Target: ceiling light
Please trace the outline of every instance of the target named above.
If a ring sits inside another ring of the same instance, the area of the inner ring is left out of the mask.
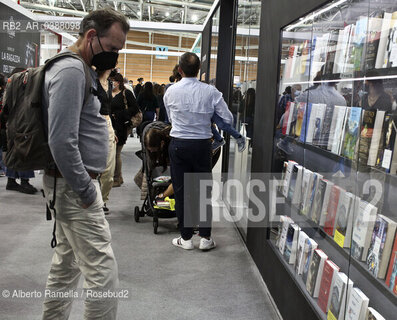
[[[166,13],[165,13],[166,18],[167,17],[171,14],[167,11]]]
[[[198,20],[198,16],[195,14],[193,14],[191,18],[193,22],[196,22]]]

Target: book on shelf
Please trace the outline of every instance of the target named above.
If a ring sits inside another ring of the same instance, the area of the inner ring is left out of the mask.
[[[343,106],[335,106],[334,109],[330,132],[328,143],[328,148],[332,153],[339,154],[342,136],[342,132],[344,128],[347,107]]]
[[[327,53],[328,45],[328,41],[330,37],[330,33],[326,33],[320,36],[314,36],[314,50],[312,50],[312,60],[311,65],[314,71],[313,74],[316,74],[318,70],[320,70],[321,66],[325,64],[326,62]]]
[[[305,114],[304,115],[302,124],[301,129],[301,133],[299,139],[300,142],[305,143],[306,141],[307,133],[307,129],[310,118],[312,108],[312,104],[307,102]]]
[[[349,115],[348,115],[344,131],[345,133],[343,141],[342,155],[349,159],[353,159],[356,153],[359,135],[359,130],[361,119],[361,108],[357,107],[350,107],[349,110]]]
[[[301,59],[298,72],[299,72],[299,74],[303,75],[307,73],[310,66],[309,64],[310,60],[309,54],[310,52],[310,44],[309,40],[305,40],[303,44],[302,45],[301,55]]]
[[[346,247],[350,247],[350,243],[354,212],[355,204],[359,201],[355,201],[355,197],[352,193],[348,192],[341,192],[339,204],[337,211],[335,227],[334,241],[342,248]]]
[[[338,43],[337,42],[335,61],[333,71],[333,73],[345,73],[346,71],[346,64],[348,63],[349,55],[349,50],[350,44],[352,40],[352,36],[355,34],[351,31],[355,28],[354,27],[353,25],[347,25],[343,29],[339,30]]]
[[[358,160],[361,165],[367,165],[368,161],[369,153],[375,122],[376,114],[376,110],[364,110],[363,112],[361,129],[360,134],[359,146],[358,151]]]
[[[283,216],[279,219],[281,219],[281,232],[279,236],[278,244],[278,248],[281,254],[285,254],[284,253],[286,242],[289,226],[290,224],[294,223],[292,219],[290,217],[286,216]]]
[[[323,124],[321,130],[320,138],[318,142],[318,145],[323,147],[327,147],[329,139],[333,115],[334,107],[333,105],[327,105],[325,111],[324,115]]]
[[[285,198],[289,197],[288,196],[290,181],[293,169],[296,163],[295,161],[289,160],[288,163],[285,174],[284,178],[284,182],[283,186],[282,193]]]
[[[335,31],[331,31],[330,35],[328,39],[327,49],[326,56],[326,60],[324,66],[324,74],[332,74],[333,72],[335,62],[336,50],[337,46],[338,34],[336,30]]]
[[[305,205],[303,214],[309,216],[307,217],[312,218],[312,209],[314,204],[314,200],[318,191],[318,188],[320,181],[323,177],[322,175],[318,173],[314,173],[311,186],[310,187],[310,192],[308,195],[309,197]]]
[[[349,297],[347,305],[346,320],[366,320],[366,317],[369,303],[369,299],[359,288],[355,287],[356,288],[353,288]]]
[[[303,231],[299,231],[298,241],[296,257],[295,266],[295,270],[298,275],[301,275],[303,271],[303,267],[304,261],[303,263],[305,244],[306,240],[309,238],[307,234]]]
[[[327,320],[340,320],[345,319],[345,312],[346,298],[349,297],[353,287],[353,281],[349,279],[345,273],[339,272],[336,277],[331,293],[331,300],[330,305],[327,316]]]
[[[291,59],[291,63],[290,67],[289,74],[288,78],[293,79],[294,77],[295,65],[296,67],[297,58],[299,50],[299,46],[297,45],[293,45],[293,51]]]
[[[372,234],[371,241],[368,253],[367,262],[367,266],[369,271],[376,277],[383,279],[385,278],[387,269],[389,262],[390,257],[396,230],[396,222],[385,216],[381,214],[377,215]]]
[[[390,112],[385,113],[384,122],[382,129],[382,134],[381,141],[378,152],[378,157],[376,162],[376,166],[381,169],[384,169],[387,173],[392,172],[392,175],[396,173],[391,171],[393,165],[395,168],[397,158],[394,150],[394,146],[396,145],[397,131],[395,124],[393,115]]]
[[[378,69],[383,68],[384,60],[386,49],[388,37],[390,31],[391,23],[392,13],[384,12],[384,17],[383,15],[381,30],[380,37],[376,59],[375,68]]]
[[[386,280],[385,282],[387,287],[396,295],[397,295],[397,234],[394,239],[394,243],[390,258]]]
[[[304,168],[300,165],[295,164],[291,177],[290,187],[289,192],[289,198],[294,206],[298,206],[301,198],[302,180],[302,179]]]
[[[380,40],[381,33],[382,27],[383,19],[379,17],[369,17],[368,27],[367,34],[368,34],[366,44],[366,50],[364,64],[364,70],[370,70],[375,68],[376,62],[376,57]]]
[[[302,279],[305,284],[306,284],[309,271],[310,264],[312,259],[314,250],[317,249],[318,245],[317,242],[310,238],[307,238],[305,242],[304,251],[302,260],[303,264]]]
[[[327,209],[326,217],[323,229],[328,235],[332,237],[334,235],[335,223],[337,216],[338,207],[341,193],[343,194],[345,191],[340,188],[339,186],[335,185],[333,185],[331,191]]]
[[[291,45],[289,48],[288,55],[288,57],[286,61],[285,70],[285,79],[290,79],[291,77],[292,62],[293,60],[295,49],[295,45]]]
[[[310,117],[308,124],[306,140],[306,143],[313,144],[318,144],[320,138],[322,123],[323,122],[326,105],[324,104],[312,104],[312,107]]]
[[[317,298],[319,294],[319,291],[325,262],[329,257],[320,249],[316,249],[313,253],[312,261],[311,261],[307,278],[306,284],[306,288],[309,293],[312,297]]]
[[[309,195],[311,190],[310,191],[311,184],[313,180],[314,173],[310,170],[304,167],[303,172],[302,182],[301,195],[301,201],[299,201],[299,212],[304,215],[304,209],[306,206],[308,195]]]
[[[381,314],[371,307],[369,307],[368,310],[367,318],[365,319],[370,320],[386,320]]]
[[[385,53],[383,67],[386,68],[396,67],[397,65],[397,11],[394,11],[391,18],[390,30],[388,35]]]
[[[319,292],[318,301],[317,301],[320,308],[325,314],[329,308],[331,297],[330,291],[332,290],[336,277],[340,269],[334,262],[329,259],[325,261],[324,266]]]
[[[277,191],[280,192],[282,195],[284,188],[285,182],[287,169],[288,167],[288,161],[284,161],[280,179],[281,184],[279,186],[278,184]]]
[[[379,147],[382,134],[382,127],[384,122],[385,112],[386,111],[378,110],[377,109],[374,125],[370,146],[368,154],[368,158],[367,165],[370,166],[375,166],[378,154]]]
[[[298,225],[294,223],[290,223],[288,229],[285,243],[285,247],[283,255],[288,264],[292,264],[295,262],[296,256],[297,243],[298,235],[300,229]]]
[[[324,194],[322,194],[320,209],[321,210],[317,211],[315,221],[318,221],[319,226],[324,226],[326,220],[328,207],[331,191],[334,185],[334,183],[325,179],[322,179],[322,182],[319,183],[323,186],[321,186],[321,190],[320,191]]]
[[[360,71],[364,69],[364,57],[365,47],[367,35],[368,17],[366,16],[361,16],[356,22],[355,27],[355,31],[353,45],[353,49],[352,53],[353,59],[354,71]]]
[[[297,112],[295,129],[293,133],[296,137],[300,137],[301,133],[302,125],[305,114],[306,107],[306,103],[302,102],[299,102],[297,106]]]
[[[367,257],[368,251],[370,245],[372,234],[377,212],[377,207],[363,200],[360,200],[359,209],[355,217],[353,229],[352,241],[351,248],[351,253],[352,257],[360,261],[365,261]]]
[[[290,133],[290,128],[293,117],[294,111],[294,102],[288,101],[286,106],[286,110],[284,114],[284,116],[282,128],[282,134],[287,135]]]

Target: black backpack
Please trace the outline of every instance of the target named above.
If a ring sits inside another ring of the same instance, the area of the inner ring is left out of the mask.
[[[2,115],[7,124],[6,133],[7,149],[4,161],[6,166],[17,171],[38,170],[48,168],[53,162],[48,143],[47,131],[43,119],[43,112],[42,99],[44,79],[46,69],[55,61],[63,57],[73,57],[82,61],[85,69],[86,87],[84,103],[91,91],[91,79],[89,67],[82,59],[79,55],[71,52],[63,52],[46,61],[45,65],[35,68],[30,68],[22,72],[14,74],[7,85],[4,100],[4,104]]]

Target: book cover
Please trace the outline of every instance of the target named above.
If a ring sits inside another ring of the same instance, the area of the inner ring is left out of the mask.
[[[367,313],[368,306],[369,302],[369,298],[358,288],[353,288],[351,292],[350,296],[348,300],[346,316],[346,320],[365,320]]]
[[[345,30],[344,29],[340,29],[338,32],[338,37],[336,46],[335,63],[334,61],[333,72],[331,73],[337,74],[335,73],[340,73],[342,69],[342,65],[343,61],[342,53],[344,34]]]
[[[345,319],[345,311],[346,299],[350,294],[353,286],[353,282],[342,272],[339,272],[336,277],[334,285],[332,289],[330,306],[328,312],[327,316],[327,320],[340,320]]]
[[[383,19],[376,17],[370,17],[369,20],[367,33],[367,37],[366,50],[364,66],[365,70],[370,70],[375,68],[376,62],[376,57],[378,49],[382,27]]]
[[[382,133],[381,142],[378,151],[378,157],[376,163],[377,167],[385,170],[388,174],[390,171],[393,158],[394,149],[396,138],[397,129],[395,125],[393,117],[391,113],[385,113],[384,122],[382,129]]]
[[[379,314],[380,313],[376,311],[376,310],[371,307],[368,308],[367,320],[385,320],[385,318]]]
[[[324,179],[326,185],[322,203],[322,207],[320,213],[320,217],[319,224],[320,226],[324,226],[327,217],[327,213],[328,207],[331,191],[334,185],[332,182]]]
[[[294,164],[292,167],[290,178],[288,190],[287,197],[290,201],[292,199],[295,191],[297,176],[298,178],[298,169],[299,165],[298,164]]]
[[[324,67],[324,73],[325,75],[329,75],[333,73],[334,66],[335,62],[336,51],[338,35],[338,31],[336,30],[331,32],[328,41],[327,48],[326,59]]]
[[[317,224],[318,224],[320,219],[322,206],[324,196],[327,184],[325,180],[320,178],[317,184],[317,188],[314,196],[311,213],[311,219]]]
[[[367,165],[368,161],[369,153],[374,126],[375,124],[376,110],[363,110],[363,116],[360,135],[358,154],[358,160],[361,165]]]
[[[294,185],[294,189],[290,192],[290,198],[291,202],[295,207],[299,204],[301,197],[302,180],[303,172],[304,168],[300,165],[295,165],[297,171],[295,176],[295,174],[292,175],[293,182],[290,182]]]
[[[359,71],[363,70],[364,64],[364,56],[366,40],[367,33],[368,17],[364,16],[361,16],[357,21],[355,27],[355,32],[353,44],[353,59],[354,71]]]
[[[300,229],[298,225],[294,223],[293,223],[289,225],[286,238],[284,254],[283,255],[288,264],[292,264],[294,263],[296,258],[297,240],[299,229]]]
[[[305,242],[303,257],[303,264],[302,279],[305,284],[306,284],[310,266],[314,250],[317,249],[318,245],[313,239],[309,238],[307,238]]]
[[[369,166],[375,166],[377,158],[380,141],[382,134],[382,128],[384,121],[385,113],[386,112],[381,110],[377,110],[375,120],[370,147],[368,155],[368,159],[367,164]]]
[[[292,44],[289,48],[288,57],[286,62],[285,71],[285,78],[290,80],[291,76],[292,63],[295,50],[295,46],[293,45]]]
[[[322,277],[319,291],[318,304],[321,310],[326,313],[329,308],[330,302],[331,297],[330,292],[332,289],[337,275],[340,269],[334,262],[330,260],[326,260],[324,266],[323,273]]]
[[[366,261],[368,251],[370,244],[372,233],[377,212],[377,208],[371,204],[361,199],[359,206],[359,210],[355,218],[353,230],[351,249],[351,253],[352,257],[360,261]]]
[[[309,193],[310,195],[311,189],[310,189],[313,179],[314,173],[310,170],[306,168],[304,168],[303,173],[302,183],[301,196],[301,200],[299,203],[299,211],[301,214],[305,214],[304,208],[306,207],[307,200]]]
[[[344,139],[343,142],[342,155],[349,159],[353,159],[356,153],[359,134],[359,128],[361,120],[361,108],[357,107],[351,107],[348,118],[346,122]]]
[[[280,237],[278,243],[278,247],[281,254],[285,254],[284,253],[286,242],[289,226],[289,225],[294,222],[288,217],[286,217],[286,218],[282,220],[282,225]]]
[[[324,225],[324,230],[328,235],[332,237],[334,234],[334,232],[336,217],[339,201],[341,190],[341,188],[335,185],[333,185],[330,195],[327,211],[326,217]]]
[[[354,207],[354,195],[348,192],[341,192],[341,198],[339,202],[338,211],[336,217],[334,240],[340,247],[350,247],[350,242],[347,236],[348,228],[352,229],[352,225],[349,226],[349,219],[351,222],[351,217],[353,214],[352,210]]]
[[[298,245],[296,257],[295,268],[295,272],[299,275],[301,275],[303,271],[303,267],[304,261],[303,263],[304,253],[305,243],[308,238],[309,238],[307,234],[305,232],[301,231],[299,231],[298,241]]]
[[[277,236],[275,246],[280,250],[281,245],[282,247],[282,241],[284,241],[284,247],[285,245],[285,236],[283,240],[280,238],[282,238],[283,228],[284,222],[288,221],[288,223],[293,223],[293,220],[289,217],[285,215],[282,215],[278,218],[280,219],[280,223],[278,224],[277,231]]]
[[[312,108],[309,121],[307,130],[306,143],[315,144],[319,143],[322,124],[324,117],[325,109],[326,105],[324,104],[312,104]]]
[[[290,181],[293,169],[295,164],[297,164],[295,161],[289,160],[288,163],[286,170],[283,187],[282,193],[285,198],[287,198],[289,189]]]
[[[322,250],[318,249],[316,249],[315,251],[314,249],[312,260],[310,264],[306,282],[306,288],[310,295],[314,296],[316,281],[317,277],[320,267],[322,259]]]
[[[383,18],[380,37],[377,54],[376,57],[376,61],[375,68],[378,69],[383,68],[385,54],[388,37],[390,30],[391,23],[392,13],[384,12],[384,16]]]
[[[396,229],[396,223],[387,217],[383,215],[379,214],[376,219],[373,230],[367,260],[367,267],[370,272],[376,277],[383,279],[385,278],[391,252]]]
[[[389,68],[397,66],[397,11],[393,12],[391,20],[391,28],[389,32],[385,53],[385,58],[383,67],[385,68]]]
[[[306,142],[307,128],[310,117],[311,112],[312,108],[312,104],[310,103],[309,102],[306,106],[306,110],[304,115],[301,129],[301,133],[299,139],[300,142],[304,143]]]
[[[325,110],[323,124],[321,130],[320,138],[318,142],[318,145],[322,147],[327,147],[330,134],[333,115],[334,107],[333,105],[327,105]]]
[[[314,203],[315,196],[316,196],[319,184],[320,179],[324,178],[323,177],[323,176],[317,173],[314,173],[311,186],[310,187],[310,192],[308,195],[309,197],[305,205],[303,214],[309,216],[307,217],[312,218],[312,211]]]
[[[338,152],[340,148],[341,138],[343,129],[343,125],[345,121],[347,107],[343,106],[335,106],[331,125],[331,129],[328,144],[328,149],[332,152],[336,154],[338,154]]]
[[[394,243],[390,258],[386,280],[385,282],[387,287],[396,295],[397,295],[397,236],[395,236]]]
[[[297,118],[296,122],[294,135],[298,137],[300,137],[301,133],[303,120],[305,115],[306,105],[306,103],[300,102],[297,107]]]

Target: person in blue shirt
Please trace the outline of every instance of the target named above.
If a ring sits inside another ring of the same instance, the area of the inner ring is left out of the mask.
[[[182,77],[180,81],[169,87],[164,95],[164,103],[172,128],[170,133],[171,141],[169,147],[169,152],[171,168],[171,177],[175,193],[176,209],[181,236],[172,240],[172,245],[188,250],[194,249],[193,234],[194,224],[187,222],[195,220],[196,210],[185,210],[185,183],[185,174],[192,173],[202,174],[210,176],[212,169],[212,144],[211,140],[212,136],[211,127],[214,113],[218,116],[228,125],[233,125],[233,116],[223,98],[221,93],[215,87],[201,82],[196,78],[200,67],[200,60],[196,54],[187,52],[180,57],[178,70]],[[212,210],[207,210],[200,213],[199,234],[201,238],[199,248],[204,251],[217,247],[211,236]],[[186,204],[192,204],[188,200]]]

